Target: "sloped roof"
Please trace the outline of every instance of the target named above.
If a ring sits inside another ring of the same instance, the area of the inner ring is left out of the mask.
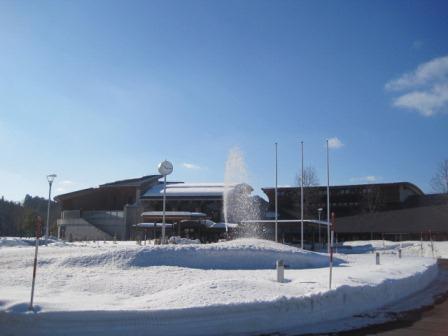
[[[163,177],[162,175],[148,175],[138,178],[134,178],[116,181],[100,185],[99,188],[106,187],[116,187],[135,186],[139,186],[144,183],[154,181],[159,179]]]
[[[77,196],[79,196],[90,193],[96,191],[100,189],[108,188],[131,187],[139,187],[146,183],[155,182],[163,176],[160,175],[147,175],[142,177],[129,179],[121,180],[100,185],[94,188],[89,188],[75,191],[58,195],[53,198],[58,201]]]

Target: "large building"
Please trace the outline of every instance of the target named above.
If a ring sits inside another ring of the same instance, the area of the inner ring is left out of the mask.
[[[383,238],[394,239],[419,239],[422,234],[426,239],[430,231],[433,238],[448,238],[448,195],[425,195],[416,185],[407,182],[335,186],[330,186],[330,212],[334,212],[336,217],[336,232],[339,240]],[[153,214],[162,211],[163,193],[164,189],[161,175],[150,175],[139,178],[118,181],[91,188],[56,196],[55,200],[60,203],[62,211],[61,217],[58,221],[58,231],[61,238],[69,240],[108,239],[133,239],[151,229],[150,237],[156,237],[161,231],[156,224],[162,220]],[[181,213],[196,213],[199,219],[189,220],[190,214],[171,222],[172,226],[169,233],[209,241],[219,239],[222,226],[210,224],[224,222],[223,204],[225,191],[235,194],[229,207],[232,211],[228,214],[227,221],[237,223],[253,219],[271,220],[275,219],[275,188],[262,188],[269,200],[269,204],[260,197],[251,195],[253,189],[246,184],[226,186],[222,183],[196,183],[168,182],[166,189],[166,211]],[[301,216],[300,187],[277,188],[279,231],[280,241],[295,243],[300,241],[300,225],[297,221]],[[326,220],[327,196],[327,187],[304,187],[304,220]],[[322,226],[307,222],[305,226],[305,241],[311,244],[325,240],[325,235],[319,236]],[[251,222],[239,226],[240,231],[256,229],[263,232],[266,238],[273,238],[273,222],[260,224]]]
[[[405,182],[389,183],[333,186],[330,187],[330,212],[334,212],[336,217],[336,232],[339,240],[366,239],[379,239],[384,237],[395,240],[404,239],[420,239],[421,235],[428,237],[430,230],[432,237],[442,239],[448,238],[448,195],[426,195],[415,184]],[[304,187],[304,219],[327,219],[327,187]],[[300,216],[300,188],[278,188],[278,220],[297,220]],[[280,234],[290,241],[297,241],[299,237],[299,225],[285,225]],[[305,239],[309,242],[318,241],[316,225],[309,224]],[[263,190],[269,198],[270,212],[274,209],[275,188],[264,188]]]
[[[417,198],[422,197],[424,194],[416,185],[406,182],[400,183],[365,184],[357,185],[352,185],[330,186],[330,211],[336,213],[338,217],[342,217],[371,212],[394,210],[409,207]],[[297,187],[277,188],[279,218],[297,218],[300,214],[300,188]],[[322,218],[326,218],[327,196],[327,188],[323,186],[304,187],[304,209],[306,217],[311,218],[318,216],[318,209],[322,208]],[[275,188],[263,188],[263,190],[268,197],[271,209],[274,204]]]
[[[139,178],[118,181],[101,185],[96,188],[90,188],[56,196],[55,200],[60,203],[62,211],[61,217],[58,221],[58,237],[69,240],[78,240],[129,239],[133,238],[135,225],[143,222],[142,214],[149,211],[162,211],[164,186],[161,175],[150,175]],[[249,195],[253,190],[248,184],[236,184],[226,186],[222,183],[198,183],[168,182],[166,188],[166,211],[177,212],[193,212],[206,214],[204,219],[215,222],[224,222],[223,207],[224,192],[235,193],[251,199],[255,202],[266,203],[259,197]],[[194,238],[209,238],[197,233],[205,231],[190,227],[188,234]],[[145,226],[149,229],[152,226]],[[215,233],[212,237],[217,237]]]

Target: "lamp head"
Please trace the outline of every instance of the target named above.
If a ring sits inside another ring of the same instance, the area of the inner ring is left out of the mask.
[[[49,183],[52,183],[57,176],[56,174],[49,174],[51,175],[47,175],[47,179]]]
[[[162,162],[158,165],[158,170],[161,175],[165,176],[171,174],[173,170],[173,166],[172,163],[166,160]]]

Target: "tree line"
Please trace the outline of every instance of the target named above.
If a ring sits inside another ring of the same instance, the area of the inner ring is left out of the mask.
[[[23,203],[5,200],[2,196],[0,200],[0,236],[20,236],[27,237],[35,235],[35,225],[37,216],[41,216],[43,223],[43,232],[46,224],[48,200],[42,197],[26,195]],[[57,220],[60,216],[60,206],[55,202],[51,200],[50,225],[50,235],[57,235],[57,229],[56,224]]]

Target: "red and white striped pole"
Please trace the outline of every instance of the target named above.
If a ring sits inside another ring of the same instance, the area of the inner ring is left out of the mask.
[[[36,236],[35,253],[34,260],[33,275],[32,282],[31,297],[30,301],[29,310],[33,310],[33,303],[34,293],[35,283],[37,264],[38,249],[39,243],[39,239],[41,235],[42,220],[40,216],[37,216],[35,230]]]
[[[332,221],[331,222],[331,235],[329,245],[330,243],[330,252],[329,256],[330,260],[329,275],[329,288],[331,291],[332,285],[332,276],[333,260],[334,242],[334,238],[335,220],[335,216],[334,212],[332,212],[331,217]]]

